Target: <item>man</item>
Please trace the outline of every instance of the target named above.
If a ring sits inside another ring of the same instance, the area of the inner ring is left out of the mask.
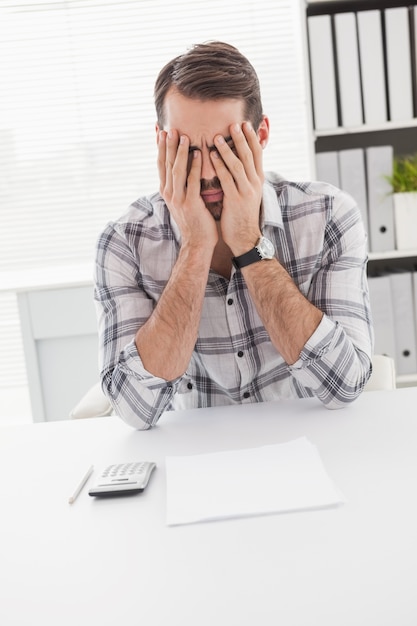
[[[366,276],[366,238],[358,209],[351,197],[325,183],[293,183],[263,172],[262,153],[269,138],[269,122],[262,109],[258,80],[252,65],[237,49],[220,41],[197,45],[165,66],[156,80],[155,91],[160,192],[136,201],[122,218],[108,225],[97,244],[95,296],[99,317],[101,383],[115,410],[132,427],[143,429],[154,425],[165,410],[264,401],[282,398],[315,396],[329,408],[341,407],[357,398],[369,377],[373,339]]]

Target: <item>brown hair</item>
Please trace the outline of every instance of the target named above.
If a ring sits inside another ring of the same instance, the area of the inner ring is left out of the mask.
[[[255,70],[249,61],[234,46],[222,42],[214,41],[195,45],[185,53],[175,58],[164,66],[157,78],[154,90],[154,97],[159,127],[164,128],[164,104],[167,93],[171,87],[175,87],[181,95],[193,99],[204,101],[225,99],[229,98],[243,100],[245,104],[245,117],[257,130],[263,118],[263,114],[259,83]]]

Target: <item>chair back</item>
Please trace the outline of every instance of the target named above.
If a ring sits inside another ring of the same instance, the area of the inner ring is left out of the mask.
[[[396,389],[396,380],[395,363],[393,359],[386,355],[379,354],[372,357],[372,366],[373,370],[370,378],[363,391],[388,390]]]

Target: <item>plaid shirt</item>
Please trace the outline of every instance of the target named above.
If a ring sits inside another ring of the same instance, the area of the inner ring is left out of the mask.
[[[326,183],[296,183],[283,180],[273,174],[268,174],[263,193],[263,234],[274,243],[277,257],[303,294],[324,313],[321,323],[305,345],[297,361],[289,366],[272,344],[252,301],[240,271],[232,270],[230,281],[210,270],[197,340],[187,371],[178,379],[169,381],[156,377],[145,370],[134,342],[136,331],[149,318],[165,287],[177,258],[180,246],[180,234],[161,196],[157,194],[137,200],[122,218],[107,225],[97,244],[95,274],[95,298],[98,316],[101,378],[103,388],[117,414],[134,428],[147,428],[155,424],[165,410],[268,401],[282,398],[315,396],[329,408],[338,408],[354,400],[361,392],[370,374],[373,339],[366,274],[367,249],[366,237],[358,208],[350,196]]]

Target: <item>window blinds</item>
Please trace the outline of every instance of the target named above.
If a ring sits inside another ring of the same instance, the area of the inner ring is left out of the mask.
[[[300,9],[299,3],[292,0],[241,1],[238,6],[222,0],[183,2],[155,0],[100,0],[33,1],[3,0],[0,6],[0,190],[1,223],[0,236],[0,272],[89,261],[93,258],[96,236],[107,221],[118,217],[135,198],[158,188],[154,123],[153,86],[158,70],[169,60],[194,43],[214,39],[223,40],[235,45],[251,60],[260,78],[264,107],[271,120],[271,141],[265,152],[265,169],[274,170],[294,179],[306,179],[310,173],[310,155]],[[17,311],[8,294],[0,296],[7,304],[0,309],[0,333],[7,333],[8,341],[19,345]],[[0,362],[0,386],[19,379],[18,369],[23,380],[22,359],[17,357],[13,377],[1,353]]]

